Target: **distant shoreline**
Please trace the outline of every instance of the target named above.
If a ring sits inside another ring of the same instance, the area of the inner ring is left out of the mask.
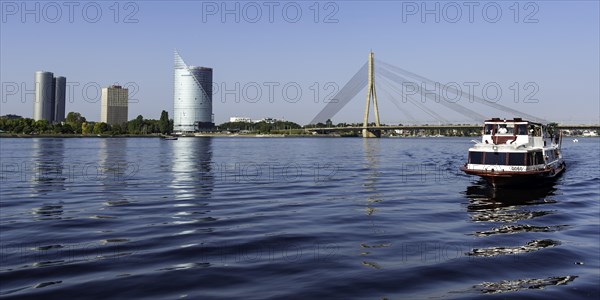
[[[14,134],[0,133],[0,138],[162,138],[166,136],[158,135],[92,135],[70,134],[39,134],[35,135],[19,134]],[[308,138],[312,137],[325,138],[339,138],[342,136],[326,135],[293,135],[285,134],[287,135],[279,134],[228,134],[201,134],[197,135],[173,135],[168,137],[187,138],[201,138],[206,137],[229,138],[288,138],[293,137]]]
[[[301,134],[224,134],[216,134],[205,133],[207,134],[189,135],[173,135],[173,137],[182,138],[203,138],[207,137],[224,138],[362,138],[362,136],[344,136],[319,134],[315,135]],[[0,133],[0,138],[161,138],[166,137],[161,135],[127,135],[93,135],[71,134],[38,134],[36,135],[20,134]],[[469,138],[469,136],[443,136],[439,137],[433,136],[383,136],[380,138],[401,138],[405,139],[422,138]],[[563,138],[593,138],[598,136],[563,136]],[[471,136],[472,139],[475,136]]]
[[[68,134],[39,134],[35,135],[21,134],[13,134],[1,133],[0,138],[161,138],[157,135],[99,135],[101,136],[95,135]]]

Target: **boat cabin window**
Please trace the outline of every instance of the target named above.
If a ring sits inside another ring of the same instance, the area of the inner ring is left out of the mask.
[[[528,152],[528,158],[527,156],[528,165],[533,165],[544,164],[544,162],[543,155],[541,151],[538,151],[534,152]]]
[[[502,135],[513,135],[514,131],[514,124],[500,124],[497,131],[497,134]]]
[[[492,152],[486,152],[484,158],[484,164],[491,165],[506,165],[506,153]]]
[[[508,165],[517,166],[524,166],[525,164],[526,153],[508,153]]]
[[[518,124],[520,125],[516,125],[517,129],[517,135],[527,135],[527,125],[525,124]]]
[[[488,135],[492,135],[493,134],[494,124],[485,124],[484,130],[484,134]]]
[[[469,164],[478,164],[501,165],[522,166],[526,165],[526,153],[517,153],[495,152],[480,152],[471,151],[469,154]]]
[[[538,126],[530,125],[529,127],[529,131],[532,136],[541,136],[541,128]]]
[[[474,164],[482,164],[483,162],[483,152],[478,152],[473,151],[469,152],[469,163]]]

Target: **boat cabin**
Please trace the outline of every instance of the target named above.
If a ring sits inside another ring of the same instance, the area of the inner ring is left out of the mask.
[[[512,120],[502,120],[498,118],[494,118],[485,121],[483,130],[482,141],[469,150],[468,164],[489,165],[520,166],[534,166],[543,165],[557,160],[560,156],[558,148],[549,146],[556,146],[559,142],[558,136],[553,138],[547,131],[545,126],[541,124],[523,120],[519,117]]]
[[[547,127],[541,124],[524,120],[520,118],[515,118],[511,120],[502,120],[498,118],[494,118],[485,121],[483,129],[482,140],[476,142],[469,150],[467,163],[460,169],[468,174],[480,176],[491,183],[493,187],[509,185],[520,185],[533,182],[539,179],[554,178],[566,168],[560,152],[560,146],[561,140],[558,134],[553,135],[547,131]]]
[[[502,145],[502,144],[523,146],[540,147],[544,147],[553,142],[552,138],[546,130],[546,127],[541,124],[523,120],[520,118],[516,118],[512,120],[502,120],[498,118],[493,118],[493,119],[485,121],[484,130],[482,137],[482,143],[496,145]],[[558,138],[554,140],[558,143]]]

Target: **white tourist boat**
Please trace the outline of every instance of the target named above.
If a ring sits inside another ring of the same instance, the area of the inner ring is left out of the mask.
[[[495,118],[485,122],[482,140],[469,149],[468,162],[460,168],[464,173],[482,177],[494,187],[507,186],[523,186],[543,182],[555,178],[565,170],[565,163],[562,157],[561,150],[562,136],[556,132],[553,136],[547,132],[547,126],[517,118],[510,120],[503,120]]]

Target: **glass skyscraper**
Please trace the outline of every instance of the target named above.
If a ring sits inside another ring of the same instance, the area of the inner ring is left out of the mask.
[[[61,76],[56,77],[55,78],[53,72],[37,71],[34,78],[35,92],[33,116],[33,120],[46,120],[51,123],[62,122],[65,118],[65,102],[66,78]]]
[[[174,127],[174,132],[194,132],[211,130],[214,126],[212,110],[212,68],[188,66],[183,60],[179,54],[175,50],[174,73],[174,109],[173,113]]]

